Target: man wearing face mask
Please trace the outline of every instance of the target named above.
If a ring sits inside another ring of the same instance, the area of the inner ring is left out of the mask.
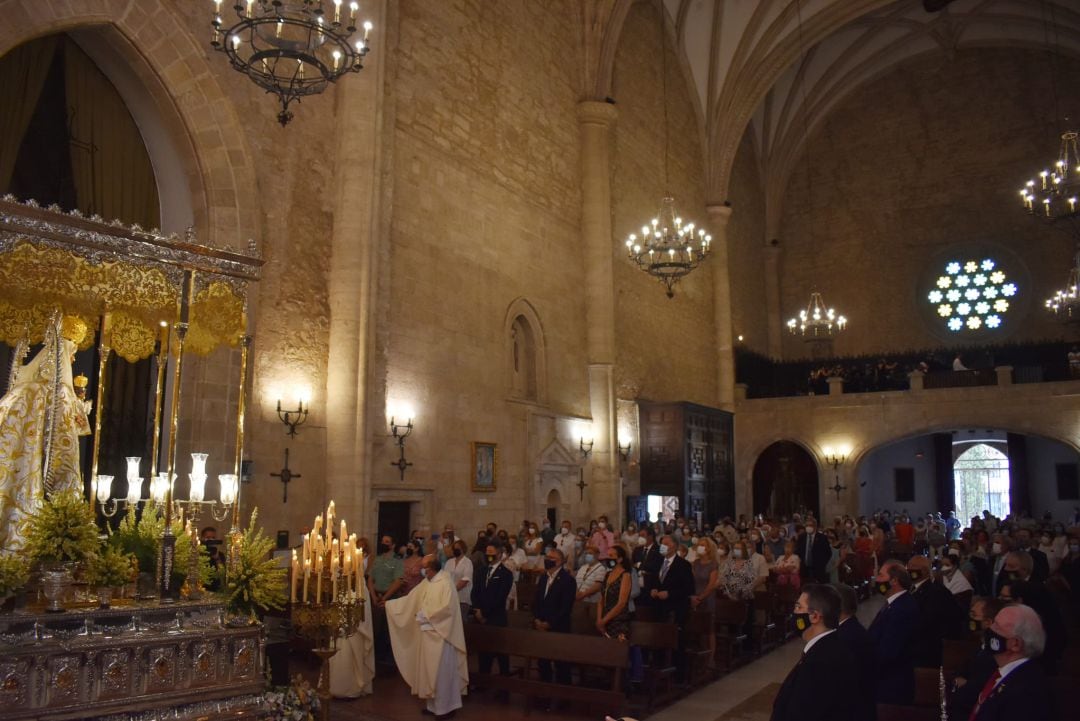
[[[1003,534],[994,534],[992,539],[990,565],[992,569],[992,586],[990,595],[997,596],[1000,592],[1000,587],[1004,579],[1004,566],[1007,555],[1012,547],[1011,539],[1007,536]]]
[[[615,538],[614,533],[610,530],[607,517],[602,515],[597,518],[597,528],[592,534],[589,540],[588,544],[596,547],[600,558],[606,558],[608,549],[615,544]]]
[[[807,521],[804,532],[797,535],[795,548],[796,554],[800,557],[802,578],[804,583],[828,583],[828,572],[827,567],[832,557],[832,550],[828,540],[824,534],[820,532],[812,518]]]
[[[854,716],[859,721],[877,721],[877,708],[875,698],[875,652],[874,643],[868,632],[856,617],[858,602],[857,594],[854,588],[846,584],[834,584],[833,587],[839,595],[841,602],[839,623],[836,636],[846,644],[855,661],[855,669],[853,678],[854,706]]]
[[[387,601],[394,598],[403,585],[404,567],[402,560],[395,555],[393,538],[385,534],[380,540],[378,556],[374,560],[369,579],[373,612],[376,657],[379,663],[388,663],[390,659],[390,643],[384,607]]]
[[[645,539],[645,543],[636,550],[634,556],[640,579],[641,593],[635,604],[646,607],[655,605],[651,592],[656,589],[658,582],[658,575],[663,562],[663,558],[660,553],[654,530],[650,527],[644,527],[641,536]]]
[[[947,700],[947,710],[949,718],[958,719],[968,719],[974,707],[980,691],[997,667],[993,654],[985,646],[985,634],[1004,605],[996,599],[977,597],[972,600],[969,615],[968,637],[976,639],[979,644],[979,649],[956,673]]]
[[[795,605],[793,617],[795,626],[806,643],[801,658],[785,679],[774,701],[771,721],[852,721],[857,718],[849,685],[856,672],[855,660],[851,651],[836,633],[840,614],[841,601],[836,590],[828,586],[812,584],[804,588]]]
[[[462,706],[461,697],[467,693],[469,676],[462,618],[455,583],[433,554],[423,557],[422,566],[425,579],[406,597],[389,601],[386,606],[395,660],[399,671],[415,696],[426,701],[426,712],[435,715],[437,719],[445,719]]]
[[[502,555],[494,544],[488,544],[485,549],[485,565],[476,568],[471,598],[472,606],[472,615],[477,623],[500,627],[508,626],[507,600],[513,585],[513,574],[502,563]],[[509,657],[503,653],[493,657],[489,654],[480,654],[478,671],[489,674],[493,658],[498,660],[501,675],[509,675]]]
[[[686,560],[678,555],[675,540],[670,536],[664,536],[658,550],[663,560],[659,569],[655,586],[648,593],[658,610],[659,620],[671,618],[681,630],[689,609],[689,600],[695,589],[692,566]]]
[[[886,603],[877,614],[868,630],[875,643],[876,689],[876,703],[910,705],[914,698],[913,637],[918,624],[919,612],[918,605],[908,592],[912,585],[911,578],[906,569],[899,561],[889,560],[882,564],[875,577],[875,584],[879,593],[886,598]]]
[[[590,544],[584,550],[581,563],[576,576],[576,582],[577,592],[574,600],[589,603],[594,603],[600,600],[600,591],[607,571],[598,554],[598,549]]]
[[[919,605],[919,622],[914,636],[913,659],[916,667],[939,668],[942,662],[943,638],[962,638],[964,621],[963,609],[954,601],[951,593],[942,585],[931,580],[931,568],[929,559],[920,555],[911,557],[906,567],[914,585],[910,593]]]
[[[554,540],[554,544],[557,549],[562,552],[566,560],[566,566],[569,568],[576,568],[579,563],[578,557],[581,555],[576,552],[575,542],[577,537],[571,532],[572,526],[571,521],[563,521],[561,525],[559,533]]]
[[[1052,695],[1042,667],[1031,660],[1041,656],[1046,642],[1046,635],[1038,616],[1030,607],[1015,604],[1002,609],[986,632],[985,647],[993,653],[997,668],[983,685],[970,716],[970,721],[1010,721],[1014,719],[1044,719],[1061,718],[1053,713],[1051,701]]]
[[[1047,639],[1041,664],[1048,673],[1054,672],[1066,645],[1068,631],[1057,604],[1044,585],[1033,581],[1033,561],[1028,553],[1021,551],[1013,551],[1007,556],[1004,568],[1003,588],[1007,589],[1012,599],[1033,609],[1039,617],[1042,625],[1047,634]]]
[[[1027,552],[1031,557],[1033,562],[1033,566],[1030,580],[1039,584],[1044,583],[1049,576],[1049,563],[1045,553],[1032,545],[1032,536],[1031,531],[1025,528],[1016,532],[1016,545],[1017,549]]]
[[[556,549],[551,549],[546,555],[544,562],[545,573],[540,578],[532,604],[533,626],[537,631],[571,633],[571,615],[577,588],[575,580],[564,567],[565,557]],[[559,683],[570,683],[570,665],[562,662],[555,662],[555,677]],[[542,681],[548,682],[552,681],[552,664],[550,660],[542,659],[537,662]]]

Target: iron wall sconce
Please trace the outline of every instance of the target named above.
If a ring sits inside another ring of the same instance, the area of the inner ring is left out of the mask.
[[[848,488],[840,483],[838,470],[840,466],[844,464],[847,458],[848,452],[846,449],[837,450],[827,447],[824,449],[824,459],[826,463],[834,469],[834,485],[828,488],[836,494],[838,502],[842,491]]]
[[[414,427],[412,418],[408,418],[405,424],[397,423],[395,417],[391,416],[389,423],[390,430],[393,437],[399,450],[399,459],[390,463],[390,465],[397,467],[400,473],[400,480],[404,481],[406,469],[413,464],[405,459],[405,440],[411,433]]]
[[[591,453],[594,445],[594,440],[592,439],[585,441],[584,438],[579,438],[579,447],[583,460],[587,459]]]
[[[629,459],[632,447],[632,442],[627,440],[625,444],[620,440],[618,444],[618,449],[620,457],[623,462],[627,462]]]
[[[303,399],[298,399],[298,407],[294,410],[283,410],[280,398],[277,402],[277,413],[279,418],[288,428],[287,434],[291,437],[295,437],[297,433],[297,427],[303,424],[306,420],[308,416],[309,408],[305,408]]]

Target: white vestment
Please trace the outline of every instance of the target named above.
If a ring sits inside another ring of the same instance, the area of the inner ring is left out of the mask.
[[[374,649],[372,622],[374,611],[369,599],[364,608],[364,618],[354,634],[338,641],[338,651],[330,660],[330,691],[333,697],[350,698],[372,694],[372,680],[375,674]]]
[[[456,588],[452,576],[443,569],[431,580],[423,580],[406,597],[388,601],[385,607],[394,657],[399,671],[415,696],[428,701],[427,710],[437,715],[447,714],[461,707],[461,697],[466,694],[469,680],[463,625]]]

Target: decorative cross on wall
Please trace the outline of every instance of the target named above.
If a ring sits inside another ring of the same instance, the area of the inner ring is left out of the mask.
[[[283,484],[283,503],[287,503],[287,493],[288,485],[293,479],[302,477],[301,474],[293,473],[289,467],[289,449],[286,447],[284,455],[284,465],[279,473],[272,473],[269,475],[280,479]]]
[[[583,497],[584,489],[587,485],[584,480],[584,469],[582,466],[579,470],[579,481],[576,485],[579,489],[580,498],[578,499],[583,501]]]

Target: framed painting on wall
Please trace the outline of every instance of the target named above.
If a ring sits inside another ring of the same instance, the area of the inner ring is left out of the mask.
[[[471,445],[471,465],[472,473],[471,490],[479,492],[490,492],[496,490],[497,448],[495,443],[474,441]]]

